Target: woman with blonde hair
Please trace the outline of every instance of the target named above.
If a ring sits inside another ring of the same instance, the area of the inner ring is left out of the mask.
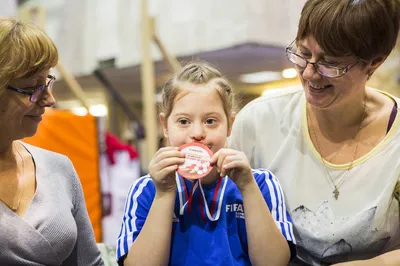
[[[33,136],[36,132],[46,107],[51,107],[56,103],[52,93],[52,87],[55,77],[49,74],[50,69],[56,65],[58,60],[58,52],[53,42],[44,32],[34,25],[17,21],[11,18],[0,18],[0,225],[0,265],[104,265],[96,245],[94,235],[87,212],[80,182],[71,162],[67,157],[20,142],[22,138]]]
[[[336,264],[369,266],[400,265],[400,224],[398,195],[400,171],[400,118],[398,112],[400,99],[380,90],[367,87],[366,82],[392,51],[398,38],[400,18],[400,0],[308,0],[302,10],[296,39],[286,48],[287,58],[292,62],[298,71],[302,86],[278,90],[271,92],[247,105],[237,116],[230,140],[231,147],[245,152],[253,168],[265,167],[275,173],[281,183],[292,219],[297,243],[298,265],[327,265]],[[386,90],[383,83],[381,89]]]

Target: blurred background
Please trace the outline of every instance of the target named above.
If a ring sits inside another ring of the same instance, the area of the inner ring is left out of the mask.
[[[266,91],[300,84],[295,69],[285,56],[285,47],[291,43],[296,35],[298,19],[305,0],[254,0],[250,1],[234,0],[113,0],[0,0],[0,16],[15,16],[23,20],[29,20],[44,28],[57,45],[60,55],[60,63],[52,72],[58,77],[54,87],[57,105],[47,113],[36,136],[25,141],[68,155],[73,161],[82,181],[89,212],[96,235],[97,241],[114,245],[120,226],[126,196],[130,185],[141,175],[146,173],[149,160],[158,148],[161,132],[158,123],[156,106],[160,98],[160,89],[179,65],[194,60],[206,60],[221,70],[232,83],[242,106],[261,95]],[[400,46],[399,41],[395,50],[369,81],[369,85],[400,96]]]

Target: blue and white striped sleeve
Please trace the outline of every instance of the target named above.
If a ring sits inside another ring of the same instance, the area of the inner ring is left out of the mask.
[[[286,239],[288,241],[291,252],[291,258],[294,258],[295,254],[295,244],[296,244],[293,231],[293,227],[292,220],[287,210],[284,196],[283,191],[280,184],[278,180],[269,170],[263,169],[254,169],[253,174],[260,188],[262,194],[267,204],[273,218],[278,228]]]
[[[124,210],[124,214],[120,231],[116,245],[116,256],[119,265],[123,265],[123,261],[133,243],[143,227],[151,206],[155,195],[155,187],[151,177],[148,175],[140,178],[132,185],[127,196]]]

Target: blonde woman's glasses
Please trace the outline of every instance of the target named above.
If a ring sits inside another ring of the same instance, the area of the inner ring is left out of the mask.
[[[29,95],[30,97],[30,101],[34,103],[36,103],[40,97],[40,96],[45,89],[47,89],[51,92],[54,82],[57,79],[52,75],[48,75],[47,77],[46,84],[36,86],[32,87],[22,88],[17,88],[9,86],[7,86],[7,89],[11,90],[24,95]]]

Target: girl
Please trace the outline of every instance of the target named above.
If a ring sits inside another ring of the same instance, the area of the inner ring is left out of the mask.
[[[202,62],[194,62],[183,67],[163,88],[163,100],[159,117],[167,141],[170,146],[159,149],[149,164],[149,175],[143,177],[133,184],[127,198],[121,231],[117,241],[117,258],[120,265],[274,265],[287,265],[295,243],[293,236],[291,220],[287,213],[281,188],[276,178],[268,170],[252,170],[244,153],[234,150],[224,148],[234,120],[234,101],[231,87],[219,71]],[[183,162],[185,156],[177,147],[195,141],[208,146],[214,154],[210,160],[213,170],[198,182],[192,182],[180,176],[176,171]]]

